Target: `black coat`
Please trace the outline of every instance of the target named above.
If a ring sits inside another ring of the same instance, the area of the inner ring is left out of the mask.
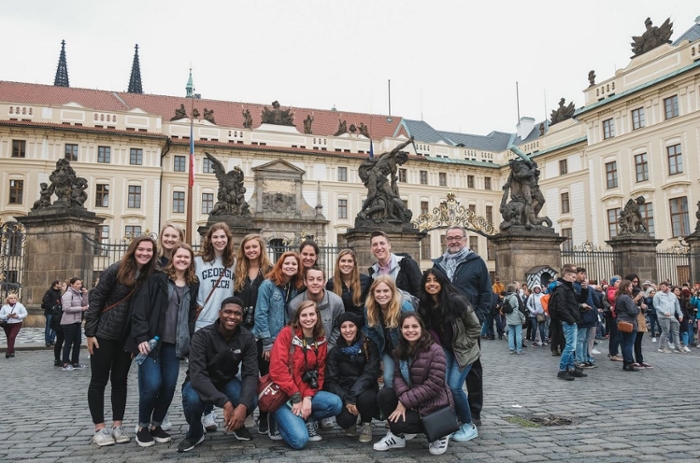
[[[403,256],[396,256],[401,258],[398,262],[399,271],[396,277],[395,283],[398,288],[409,293],[415,297],[419,296],[421,287],[422,273],[417,262],[407,255]],[[369,267],[368,272],[370,277],[374,279],[375,268]]]
[[[559,277],[557,284],[552,292],[551,298],[554,299],[554,304],[556,308],[556,313],[553,317],[551,311],[552,301],[550,298],[550,315],[553,319],[563,321],[569,324],[575,324],[580,323],[581,319],[580,314],[581,304],[587,301],[589,288],[582,288],[581,293],[577,295],[572,284]]]
[[[98,284],[89,294],[89,307],[85,314],[85,336],[90,337],[98,337],[114,341],[125,341],[129,334],[132,302],[136,290],[132,287],[123,285],[117,281],[117,275],[120,263],[111,264],[102,274]],[[118,305],[103,313],[104,309],[114,304]]]
[[[61,304],[61,291],[51,288],[45,292],[41,305],[41,307],[44,311],[44,315],[51,315],[53,307],[58,304]]]
[[[353,291],[342,282],[342,293],[341,297],[346,312],[354,313],[358,317],[360,325],[357,328],[361,328],[365,325],[364,310],[365,301],[369,291],[372,281],[369,276],[361,273],[359,276],[360,278],[360,287],[361,289],[360,304],[355,306],[353,302]],[[333,292],[334,290],[334,277],[328,280],[326,286],[326,290]]]
[[[341,349],[345,344],[344,340],[339,339],[339,343],[329,351],[326,361],[326,370],[324,382],[324,389],[340,397],[344,404],[356,404],[357,397],[366,390],[377,390],[378,386],[377,379],[380,374],[380,358],[376,345],[371,341],[365,343],[369,350],[369,361],[366,361],[364,347],[354,359],[349,355],[343,353]]]
[[[491,310],[492,297],[491,295],[493,291],[487,267],[483,259],[475,253],[470,253],[463,262],[458,265],[452,279],[452,283],[465,294],[472,305],[480,322],[484,322],[488,314]],[[443,257],[441,257],[433,260],[435,267],[446,273],[442,265]]]

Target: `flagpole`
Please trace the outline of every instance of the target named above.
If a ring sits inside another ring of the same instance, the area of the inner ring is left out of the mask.
[[[193,119],[194,121],[194,88],[191,97],[190,128],[190,143],[189,166],[189,174],[187,196],[186,226],[185,241],[193,245],[192,231],[193,219],[192,215],[193,205],[193,196],[194,174],[195,165],[194,152]]]

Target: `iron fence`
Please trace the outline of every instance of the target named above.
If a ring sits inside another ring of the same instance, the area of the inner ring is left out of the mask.
[[[608,280],[616,274],[615,269],[619,267],[620,257],[620,253],[610,250],[606,250],[599,248],[589,249],[583,248],[574,248],[574,250],[561,252],[561,258],[562,264],[572,263],[578,267],[582,267],[586,268],[588,279],[598,283],[603,279]]]
[[[22,286],[25,243],[26,236],[23,225],[16,222],[5,222],[0,224],[0,302],[3,302],[8,293],[12,292],[17,294],[20,299]]]
[[[698,263],[700,263],[700,254],[696,253],[691,253],[687,252],[657,252],[656,257],[657,277],[659,281],[666,280],[674,284],[681,284],[687,282],[696,282],[694,276],[694,270],[698,268]]]

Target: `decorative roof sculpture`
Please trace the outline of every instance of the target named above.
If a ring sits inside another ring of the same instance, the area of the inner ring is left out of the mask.
[[[282,110],[278,101],[275,101],[272,103],[273,109],[271,110],[266,107],[263,108],[262,113],[262,123],[290,126],[294,126],[293,115],[290,109]]]
[[[566,101],[565,98],[561,98],[559,102],[559,107],[551,112],[550,121],[550,125],[556,124],[572,117],[575,111],[574,103],[572,102],[565,106]]]
[[[647,18],[645,22],[646,30],[642,36],[632,36],[633,41],[631,44],[634,55],[630,58],[634,58],[663,44],[671,43],[670,38],[673,32],[672,28],[673,24],[668,17],[660,27],[654,26],[650,18]]]

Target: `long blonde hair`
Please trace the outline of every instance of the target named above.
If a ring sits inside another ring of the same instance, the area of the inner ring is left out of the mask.
[[[382,283],[386,284],[392,292],[392,298],[389,304],[388,310],[384,317],[384,322],[387,328],[398,328],[401,311],[402,298],[396,286],[394,279],[389,275],[381,275],[376,277],[371,286],[365,303],[367,312],[367,326],[375,326],[382,325],[379,318],[382,314],[382,310],[378,303],[374,300],[374,291],[377,286]]]
[[[161,227],[157,242],[158,246],[158,254],[157,254],[159,258],[163,256],[165,251],[162,240],[164,231],[168,228],[173,228],[177,232],[179,239],[180,244],[185,242],[185,232],[180,226],[175,223],[171,221],[166,221],[162,227]],[[174,253],[175,246],[172,251]],[[171,255],[172,258],[172,252]]]
[[[344,249],[339,252],[336,260],[333,281],[333,292],[342,297],[343,289],[343,282],[339,264],[342,257],[349,255],[352,257],[354,263],[354,267],[351,273],[351,279],[349,289],[352,293],[352,301],[353,305],[358,306],[362,303],[361,298],[361,287],[359,273],[356,256],[353,250],[349,249]]]
[[[264,241],[261,235],[257,234],[248,234],[243,239],[237,251],[236,262],[234,274],[234,291],[241,292],[244,288],[250,265],[250,261],[245,255],[244,247],[248,241],[257,240],[260,248],[260,255],[257,259],[261,275],[265,275],[270,270],[271,266]]]

